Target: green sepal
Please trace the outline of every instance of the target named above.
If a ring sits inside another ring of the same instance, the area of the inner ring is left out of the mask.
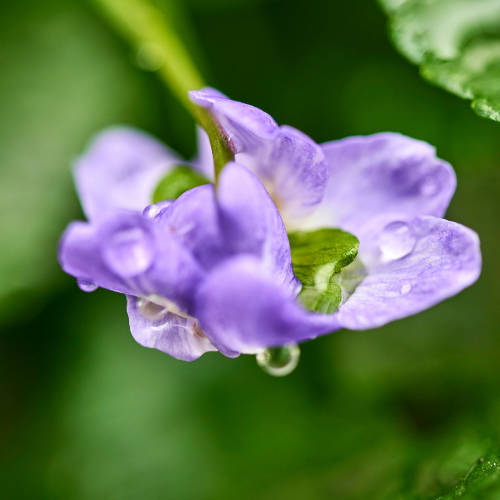
[[[172,200],[176,199],[185,192],[195,187],[211,183],[208,179],[190,167],[181,165],[173,168],[163,177],[157,185],[153,193],[152,202],[156,203],[167,200]]]
[[[296,231],[288,234],[291,250],[292,262],[295,275],[301,282],[303,286],[299,299],[306,309],[316,312],[330,314],[337,310],[342,300],[342,288],[336,278],[342,269],[352,263],[358,254],[359,240],[353,235],[339,229],[325,228],[313,231]]]

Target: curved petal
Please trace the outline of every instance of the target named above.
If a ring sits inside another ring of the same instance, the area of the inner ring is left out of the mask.
[[[293,225],[295,219],[304,217],[312,213],[322,201],[327,184],[329,173],[322,150],[314,141],[300,131],[288,126],[283,126],[278,128],[273,137],[263,143],[260,148],[236,155],[236,160],[251,169],[264,184],[269,193],[278,206],[287,225]]]
[[[86,153],[77,160],[74,174],[78,193],[85,213],[88,219],[103,217],[118,209],[143,210],[151,201],[151,196],[156,185],[169,169],[180,161],[172,151],[147,134],[125,127],[116,127],[105,131],[95,137]]]
[[[182,310],[190,309],[194,290],[203,276],[203,272],[194,258],[173,236],[163,232],[148,218],[136,213],[122,212],[96,224],[77,222],[70,225],[63,236],[59,250],[59,260],[63,270],[83,282],[125,294],[145,297],[155,295],[165,297],[176,303]]]
[[[185,192],[176,200],[168,204],[159,204],[148,207],[148,211],[154,218],[155,224],[161,232],[173,235],[186,249],[190,251],[205,269],[209,269],[228,256],[229,252],[225,245],[219,222],[213,185],[203,185]],[[157,206],[156,214],[151,211]]]
[[[76,278],[81,282],[94,286],[100,286],[116,292],[127,293],[134,293],[133,289],[120,277],[114,274],[107,266],[103,260],[99,250],[99,242],[96,229],[91,224],[84,222],[73,222],[68,226],[63,235],[59,246],[58,259],[63,270]]]
[[[269,269],[278,281],[289,289],[292,294],[296,294],[301,287],[293,273],[289,243],[286,230],[277,207],[258,178],[244,166],[236,163],[230,163],[221,171],[217,191],[217,199],[221,224],[227,247],[232,253],[243,253],[252,254],[260,258],[264,266]]]
[[[378,262],[368,267],[368,274],[338,311],[336,315],[342,327],[356,330],[374,328],[395,320],[420,312],[453,295],[472,284],[479,277],[481,265],[481,257],[478,238],[475,232],[459,224],[430,216],[422,216],[411,220],[392,223],[388,233],[382,233],[379,237]]]
[[[255,353],[267,347],[277,346],[304,341],[339,328],[334,315],[327,316],[307,312],[296,301],[262,266],[257,258],[241,256],[228,261],[214,270],[201,285],[196,296],[196,315],[204,331],[215,346],[221,351],[228,350],[244,353]]]
[[[131,296],[127,296],[127,310],[132,335],[137,342],[145,347],[157,349],[166,353],[175,358],[186,361],[194,361],[206,352],[217,350],[201,331],[196,319],[188,316],[182,316],[169,311],[160,305]]]
[[[255,107],[239,102],[231,100],[212,89],[190,92],[191,98],[195,103],[208,109],[212,114],[230,143],[235,154],[236,161],[246,166],[258,176],[280,209],[285,222],[292,222],[295,218],[308,216],[322,200],[328,177],[328,170],[321,148],[311,139],[301,132],[291,127],[285,126],[278,127],[275,121],[266,113]]]
[[[232,148],[235,153],[247,151],[260,144],[262,140],[269,138],[278,127],[276,123],[270,115],[253,106],[236,101],[233,101],[214,89],[208,88],[197,91],[191,91],[189,94],[192,101],[196,104],[209,110],[212,114],[220,127],[229,140]]]
[[[353,233],[362,241],[364,233],[379,229],[392,220],[397,220],[401,217],[413,217],[421,215],[443,216],[455,189],[456,181],[452,167],[444,161],[437,158],[433,147],[426,143],[396,133],[381,133],[368,136],[351,137],[327,143],[322,146],[330,171],[330,179],[322,203],[311,217],[300,224],[303,228],[338,227]],[[374,219],[378,222],[378,227],[374,228]]]

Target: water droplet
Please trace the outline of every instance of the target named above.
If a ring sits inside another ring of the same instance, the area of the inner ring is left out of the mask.
[[[267,349],[257,354],[256,359],[259,366],[267,373],[273,376],[279,377],[288,375],[297,367],[300,356],[300,350],[297,344],[289,344],[281,347]]]
[[[153,251],[151,239],[145,230],[138,227],[122,229],[110,235],[103,248],[103,255],[109,267],[119,275],[126,278],[135,276],[145,271],[151,265],[153,258]]]
[[[97,290],[98,286],[92,282],[88,280],[82,279],[77,279],[77,284],[80,289],[85,292],[89,293],[94,291]]]
[[[395,260],[406,256],[413,250],[416,243],[416,240],[411,231],[407,223],[400,221],[396,221],[387,225],[379,236],[379,246],[385,260]]]
[[[428,197],[435,195],[437,192],[439,187],[437,182],[436,179],[432,178],[427,178],[422,182],[420,186],[420,190],[421,194],[425,196],[430,196]]]
[[[408,294],[411,290],[412,289],[412,285],[410,283],[406,283],[402,285],[400,291],[401,294],[404,295]]]
[[[138,49],[136,58],[137,64],[141,69],[148,71],[158,71],[163,65],[165,61],[164,54],[160,46],[154,43],[144,43]]]
[[[150,218],[154,218],[159,213],[161,209],[156,205],[150,205],[146,207],[143,212],[143,215]]]
[[[166,200],[168,201],[163,201],[156,204],[148,205],[143,211],[143,215],[147,217],[152,219],[156,217],[158,215],[166,208],[173,203],[172,202],[171,200]]]

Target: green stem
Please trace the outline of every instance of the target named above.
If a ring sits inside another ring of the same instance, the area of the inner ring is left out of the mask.
[[[168,18],[148,0],[93,0],[114,26],[133,46],[147,61],[150,66],[155,69],[176,97],[191,114],[198,124],[206,130],[210,140],[214,161],[216,176],[226,163],[234,159],[234,155],[211,115],[208,111],[192,103],[188,96],[188,91],[202,89],[205,85],[202,78],[196,69],[188,53],[176,33]]]

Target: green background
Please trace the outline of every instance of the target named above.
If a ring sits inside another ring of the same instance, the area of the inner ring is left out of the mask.
[[[291,376],[278,380],[262,373],[251,356],[231,360],[212,352],[191,365],[136,345],[129,332],[123,297],[104,290],[85,295],[56,265],[57,241],[67,222],[82,216],[72,185],[70,166],[93,134],[109,124],[127,123],[152,132],[188,158],[196,152],[192,121],[153,74],[137,69],[134,54],[85,1],[19,0],[1,6],[0,32],[0,497],[8,499],[210,499],[433,499],[461,489],[452,489],[468,472],[464,498],[500,499],[500,476],[495,464],[500,450],[500,316],[499,267],[500,125],[475,117],[467,103],[421,80],[418,70],[401,57],[389,43],[384,13],[372,1],[284,0],[186,0],[174,2],[177,25],[209,83],[234,98],[260,106],[282,124],[294,125],[319,141],[392,129],[435,144],[439,155],[454,164],[460,182],[447,217],[472,227],[481,237],[484,262],[482,278],[472,288],[422,314],[367,332],[342,331],[303,345],[300,366]],[[474,463],[493,471],[485,480],[475,481]]]

